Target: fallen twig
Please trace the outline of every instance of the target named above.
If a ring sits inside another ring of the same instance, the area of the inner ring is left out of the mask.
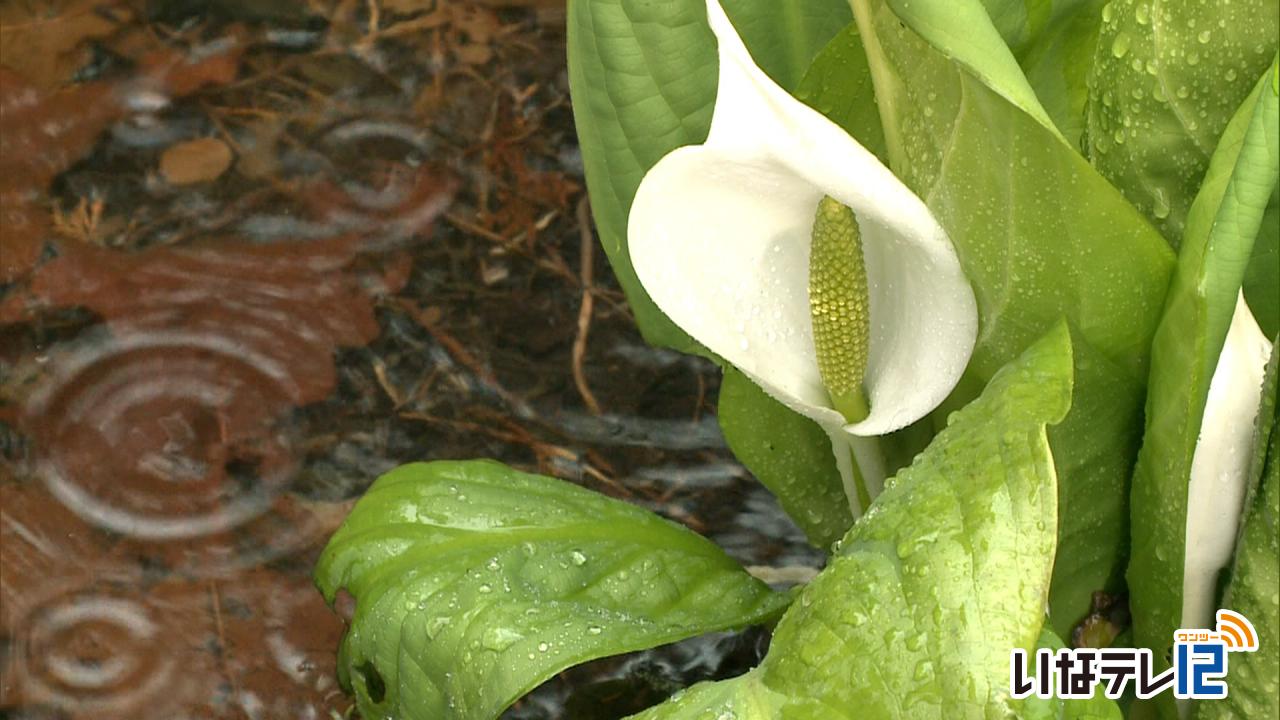
[[[577,332],[572,349],[572,374],[578,391],[589,411],[595,415],[600,415],[601,409],[587,382],[583,365],[589,334],[594,302],[593,279],[594,272],[593,267],[595,239],[591,230],[589,206],[588,200],[585,196],[578,202],[576,215],[579,226],[580,240],[580,278],[582,290],[582,298],[577,323]]]

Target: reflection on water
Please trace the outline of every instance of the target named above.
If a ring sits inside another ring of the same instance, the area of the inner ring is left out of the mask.
[[[719,376],[711,364],[643,346],[601,257],[583,258],[582,181],[563,68],[562,0],[320,0],[214,4],[112,0],[9,1],[0,6],[0,221],[0,718],[346,718],[351,704],[335,683],[334,654],[344,625],[311,587],[309,571],[321,544],[376,475],[398,464],[421,459],[486,457],[565,478],[657,510],[711,537],[748,565],[814,564],[819,558],[727,452],[712,413]],[[768,638],[757,632],[706,638],[577,668],[546,684],[508,713],[512,718],[621,717],[691,681],[741,672],[759,657]],[[594,302],[589,327],[579,328],[579,310],[588,294]],[[586,347],[576,369],[574,344]]]

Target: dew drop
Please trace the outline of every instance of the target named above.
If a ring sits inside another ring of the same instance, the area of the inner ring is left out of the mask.
[[[1170,203],[1167,194],[1163,188],[1156,188],[1153,194],[1153,213],[1157,219],[1162,219],[1167,218],[1171,210]]]
[[[1112,44],[1111,49],[1113,56],[1117,58],[1123,58],[1128,52],[1131,45],[1131,38],[1126,32],[1120,32],[1115,37]]]

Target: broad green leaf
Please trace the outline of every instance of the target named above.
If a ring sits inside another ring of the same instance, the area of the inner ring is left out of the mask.
[[[912,717],[979,718],[1007,716],[1010,649],[1034,647],[1040,632],[1055,542],[1056,502],[1054,467],[1044,426],[1062,419],[1070,403],[1072,379],[1071,347],[1066,327],[1059,326],[993,378],[981,397],[960,411],[912,466],[897,475],[845,538],[826,569],[805,588],[780,622],[763,665],[742,677],[722,683],[700,685],[637,717],[645,720],[730,717],[745,720],[766,718],[875,720]]]
[[[1280,0],[1237,0],[1206,3],[1153,0],[1111,0],[1103,10],[1104,21],[1095,56],[1088,107],[1087,140],[1091,160],[1161,231],[1175,248],[1185,234],[1184,223],[1219,137],[1236,109],[1249,94],[1260,74],[1271,64],[1280,34]]]
[[[980,19],[977,0],[911,3],[911,14],[898,18],[895,3],[855,0],[855,13],[871,65],[893,170],[927,202],[951,237],[978,299],[981,328],[969,371],[978,386],[1064,316],[1076,335],[1076,392],[1073,413],[1051,435],[1059,471],[1060,500],[1064,509],[1050,610],[1055,630],[1064,636],[1087,611],[1090,592],[1108,587],[1120,577],[1124,565],[1129,474],[1136,451],[1149,344],[1163,301],[1174,256],[1158,233],[1056,132],[1029,99],[1025,80],[994,89],[986,84],[1011,77],[1017,68],[1010,56],[990,47],[969,48],[965,45],[989,41],[994,32],[938,34],[957,17]],[[917,35],[916,25],[939,36],[937,48]]]
[[[677,147],[703,142],[708,134],[715,94],[717,65],[714,42],[700,0],[678,0],[661,4],[612,0],[572,0],[568,8],[568,68],[576,129],[583,158],[589,195],[598,233],[613,270],[625,292],[641,332],[650,343],[696,352],[696,344],[661,312],[644,291],[632,267],[626,243],[626,224],[631,202],[645,172],[663,156]]]
[[[1080,147],[1085,125],[1085,112],[1088,96],[1088,77],[1100,31],[1102,8],[1108,0],[1055,0],[1048,18],[1037,31],[1033,25],[1025,31],[1025,39],[1014,47],[1017,58],[1042,105],[1061,133],[1073,147]],[[1042,8],[1038,15],[1046,14]]]
[[[353,690],[363,717],[423,720],[495,718],[513,701],[560,670],[593,658],[647,648],[707,632],[769,621],[784,609],[787,599],[748,575],[710,541],[642,509],[551,478],[521,473],[489,461],[410,464],[379,477],[326,547],[315,572],[318,586],[330,603],[343,588],[356,600],[355,614],[341,646],[339,676]]]
[[[1051,598],[1054,629],[1065,637],[1088,612],[1094,591],[1108,590],[1116,594],[1123,586],[1130,534],[1129,521],[1128,481],[1141,440],[1144,388],[1120,367],[1073,331],[1073,344],[1077,383],[1071,413],[1049,431],[1059,477],[1059,555],[1055,564]]]
[[[1280,169],[1280,114],[1268,71],[1228,125],[1210,163],[1201,190],[1189,212],[1178,263],[1153,345],[1145,434],[1133,480],[1132,499],[1132,560],[1128,574],[1136,638],[1140,646],[1152,648],[1158,668],[1167,667],[1166,651],[1172,644],[1172,633],[1182,625],[1183,592],[1188,490],[1193,455],[1200,432],[1209,387],[1237,302],[1244,271]],[[1163,703],[1166,713],[1172,712],[1172,700]]]
[[[815,546],[826,548],[843,535],[852,524],[853,520],[828,436],[816,423],[782,406],[736,369],[726,368],[720,394],[719,421],[730,449],[779,500],[783,508]]]
[[[1259,649],[1252,653],[1234,653],[1230,660],[1230,693],[1224,701],[1198,702],[1197,717],[1206,720],[1222,718],[1280,718],[1280,574],[1280,427],[1277,423],[1276,372],[1280,352],[1273,351],[1259,426],[1267,431],[1258,438],[1259,457],[1265,456],[1265,463],[1258,463],[1244,513],[1244,521],[1223,606],[1241,613],[1251,621],[1259,635]]]
[[[938,51],[978,78],[989,88],[1038,121],[1047,128],[1053,129],[1052,123],[1023,72],[983,3],[975,0],[884,0],[887,6],[898,19]],[[854,0],[855,9],[863,0]]]
[[[883,162],[887,160],[884,137],[876,102],[868,61],[855,23],[851,23],[820,51],[795,91],[796,97],[817,110],[841,127]]]
[[[1243,282],[1245,297],[1263,333],[1270,338],[1280,332],[1280,185],[1274,190],[1263,220]]]
[[[1077,0],[982,0],[982,4],[990,18],[991,23],[999,33],[1005,43],[1016,55],[1035,41],[1038,36],[1047,30],[1065,6],[1074,4]]]
[[[626,243],[627,217],[634,194],[645,172],[672,149],[705,141],[710,126],[718,69],[714,38],[707,23],[704,0],[571,0],[568,9],[569,76],[576,126],[599,237],[634,312],[639,328],[649,342],[698,353],[697,345],[663,315],[641,287],[632,267]],[[793,89],[820,48],[851,20],[844,0],[726,0],[724,6],[759,65],[785,88]]]
[[[1088,94],[1087,82],[1101,25],[1102,8],[1108,0],[981,0],[991,23],[1012,52],[1044,110],[1069,143],[1078,147],[1084,128],[1084,112]],[[917,31],[931,41],[935,38],[917,26]],[[937,15],[936,8],[927,8],[924,13]],[[933,43],[941,49],[948,50],[940,42]],[[907,4],[896,3],[895,9]],[[984,39],[972,45],[989,42]]]
[[[850,23],[852,18],[848,3],[841,0],[722,0],[722,4],[758,65],[783,88],[792,91],[796,89],[818,53],[839,31]]]

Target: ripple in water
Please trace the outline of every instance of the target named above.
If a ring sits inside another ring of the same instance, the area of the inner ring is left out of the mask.
[[[403,281],[395,268],[360,274],[350,271],[362,249],[356,238],[263,245],[226,241],[182,249],[156,249],[133,255],[84,247],[43,266],[31,283],[32,295],[24,312],[82,305],[105,319],[105,323],[56,348],[42,367],[39,381],[24,403],[21,427],[36,452],[35,472],[54,496],[89,524],[165,549],[165,565],[200,574],[255,564],[314,542],[328,529],[286,492],[299,466],[298,429],[291,423],[292,409],[326,398],[336,385],[335,349],[368,344],[379,332],[371,297]]]
[[[165,631],[152,608],[136,600],[102,591],[87,589],[46,598],[26,618],[17,640],[19,647],[11,656],[14,674],[23,677],[23,691],[33,703],[64,708],[77,707],[116,714],[121,717],[146,711],[163,688],[170,684],[177,668],[173,658],[162,650]]]
[[[262,514],[287,484],[296,464],[287,433],[276,428],[276,412],[301,394],[285,368],[253,347],[253,324],[226,326],[221,333],[171,332],[135,328],[101,339],[95,338],[60,359],[54,377],[32,403],[27,424],[38,446],[45,450],[38,470],[53,494],[88,521],[124,535],[149,540],[192,538],[226,531]]]

